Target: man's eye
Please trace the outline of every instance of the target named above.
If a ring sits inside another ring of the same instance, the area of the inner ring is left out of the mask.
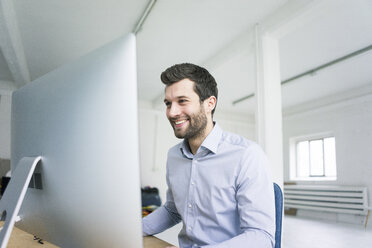
[[[187,101],[183,99],[180,99],[179,101],[180,105],[181,103],[185,103]]]
[[[171,103],[169,102],[165,102],[165,105],[168,107],[172,106],[171,105]]]

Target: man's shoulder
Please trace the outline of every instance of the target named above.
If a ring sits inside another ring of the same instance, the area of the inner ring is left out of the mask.
[[[224,131],[222,135],[220,144],[222,144],[226,146],[229,146],[242,151],[250,153],[263,153],[263,151],[261,147],[254,141],[248,139],[240,135],[233,133]]]
[[[168,154],[175,154],[180,152],[180,150],[183,145],[183,141],[180,142],[173,146],[168,150]]]
[[[245,168],[253,168],[257,169],[261,167],[262,163],[267,163],[267,157],[260,145],[253,141],[239,135],[232,133],[224,132],[222,139],[222,143],[225,147],[224,150],[229,152],[236,151],[242,161],[241,165]]]
[[[221,139],[221,142],[226,144],[229,145],[244,148],[249,148],[253,147],[258,146],[255,142],[244,137],[240,135],[233,133],[225,131],[223,131]]]

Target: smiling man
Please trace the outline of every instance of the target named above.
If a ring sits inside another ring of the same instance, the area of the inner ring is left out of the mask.
[[[143,235],[151,235],[159,233],[182,221],[183,227],[179,234],[179,243],[181,248],[197,247],[222,248],[268,248],[274,246],[275,216],[273,185],[268,170],[268,161],[262,149],[255,143],[235,134],[224,132],[212,118],[216,107],[218,95],[217,84],[211,74],[205,69],[196,65],[185,63],[175,65],[164,71],[161,75],[162,82],[166,85],[164,102],[166,106],[166,114],[174,131],[175,136],[184,140],[169,150],[168,154],[166,179],[168,187],[166,201],[164,205],[143,219]]]

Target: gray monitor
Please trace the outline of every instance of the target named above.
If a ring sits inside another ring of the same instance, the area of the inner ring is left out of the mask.
[[[140,187],[138,139],[136,59],[136,43],[134,34],[129,34],[110,43],[77,60],[47,74],[13,93],[12,100],[11,141],[11,157],[12,171],[23,157],[42,157],[41,163],[36,169],[42,185],[28,189],[19,215],[21,219],[15,226],[61,247],[142,247]]]

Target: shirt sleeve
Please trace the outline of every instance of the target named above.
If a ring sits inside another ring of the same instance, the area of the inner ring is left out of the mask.
[[[166,197],[166,201],[164,205],[160,207],[152,213],[142,219],[142,224],[143,236],[145,236],[157,234],[177,224],[181,221],[181,217],[176,208],[173,198],[172,192],[169,186],[168,172],[166,178],[168,187]]]
[[[237,177],[237,183],[236,196],[240,222],[241,234],[233,238],[217,244],[202,246],[204,248],[244,248],[267,248],[274,247],[275,241],[275,202],[273,184],[270,174],[268,170],[269,164],[267,157],[258,145],[254,145],[242,158],[240,171]]]

